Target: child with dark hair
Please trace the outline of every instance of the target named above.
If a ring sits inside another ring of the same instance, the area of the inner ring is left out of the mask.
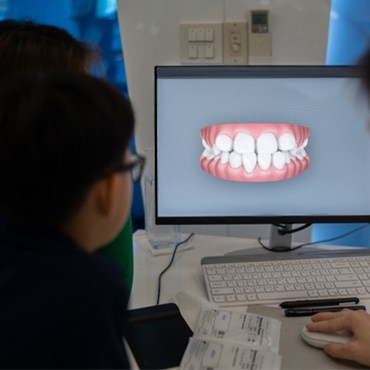
[[[130,208],[132,174],[135,180],[140,177],[144,158],[130,156],[129,142],[134,126],[134,116],[130,103],[114,88],[107,83],[88,75],[69,72],[30,72],[4,78],[0,85],[0,213],[6,220],[0,239],[0,364],[2,368],[125,368],[129,366],[123,343],[123,329],[127,299],[127,292],[118,267],[108,259],[91,253],[117,236],[126,219]]]
[[[76,39],[66,31],[60,28],[50,25],[39,24],[32,21],[4,20],[0,22],[0,78],[11,73],[32,70],[67,70],[83,72],[87,73],[98,66],[100,62],[100,56],[97,48]],[[107,255],[115,260],[120,266],[130,291],[132,284],[133,274],[132,226],[130,214],[124,226],[115,239],[100,249],[97,253]]]
[[[4,20],[0,22],[0,76],[7,74],[11,71],[39,69],[47,70],[52,69],[67,69],[88,72],[91,67],[99,61],[99,53],[97,49],[86,43],[76,39],[66,31],[60,28],[50,25],[38,24],[31,21]]]

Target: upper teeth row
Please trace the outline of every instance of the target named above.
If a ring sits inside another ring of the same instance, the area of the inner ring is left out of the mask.
[[[252,136],[243,132],[239,132],[235,137],[233,141],[228,135],[222,134],[218,135],[212,148],[209,147],[203,139],[202,143],[205,148],[203,155],[210,159],[221,159],[221,163],[229,163],[232,168],[237,168],[243,165],[245,169],[249,173],[253,171],[257,163],[263,170],[267,170],[272,164],[278,169],[282,169],[285,165],[298,158],[302,160],[307,154],[304,149],[307,145],[307,139],[299,148],[294,137],[291,133],[284,133],[277,139],[273,133],[265,133],[259,136],[256,141]]]

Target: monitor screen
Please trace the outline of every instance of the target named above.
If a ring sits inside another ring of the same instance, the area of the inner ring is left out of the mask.
[[[369,107],[358,73],[353,67],[311,66],[159,66],[155,68],[156,148],[156,223],[161,224],[203,224],[345,222],[370,222],[370,134],[368,130]]]

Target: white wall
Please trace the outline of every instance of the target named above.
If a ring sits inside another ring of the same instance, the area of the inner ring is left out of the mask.
[[[136,142],[138,151],[144,153],[149,148],[154,148],[154,65],[173,65],[180,64],[179,27],[179,22],[221,22],[233,20],[249,20],[248,15],[250,10],[257,9],[270,9],[270,27],[272,34],[272,64],[325,64],[330,6],[331,0],[117,0],[118,5],[120,29],[130,98],[136,111]],[[253,237],[268,234],[265,226],[228,226],[220,227],[213,227],[189,228],[196,231],[239,236],[246,235]],[[307,241],[307,234],[299,233],[297,237]],[[153,172],[153,161],[149,161],[148,172]]]

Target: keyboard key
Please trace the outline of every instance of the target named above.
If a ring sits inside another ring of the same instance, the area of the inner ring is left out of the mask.
[[[208,278],[210,282],[219,281],[223,280],[222,279],[222,275],[210,275]]]
[[[227,302],[235,302],[236,300],[236,296],[234,295],[227,295],[226,298]]]
[[[366,289],[362,287],[361,288],[357,288],[357,294],[362,295],[366,294]]]
[[[342,274],[344,275],[340,275],[336,276],[337,281],[350,281],[357,280],[357,278],[355,274]]]
[[[213,288],[223,288],[227,287],[226,282],[222,281],[218,281],[214,282],[210,282],[210,287]]]
[[[232,288],[221,288],[217,289],[212,289],[212,294],[217,295],[221,295],[232,294],[234,292]]]
[[[323,297],[327,297],[329,295],[327,290],[325,289],[322,289],[318,290],[318,292],[319,296]]]
[[[257,295],[255,294],[247,294],[247,297],[248,301],[253,301],[251,302],[256,301],[257,301]]]
[[[340,282],[336,282],[334,283],[337,288],[350,288],[361,287],[362,285],[360,281],[344,281]]]
[[[217,295],[213,296],[213,299],[215,303],[222,303],[226,301],[225,296],[221,295]]]
[[[283,292],[279,293],[279,292],[259,293],[258,295],[258,299],[267,301],[270,300],[280,300],[296,298],[302,298],[307,297],[307,295],[306,291],[290,291],[288,292]]]
[[[314,297],[318,297],[319,295],[317,291],[315,290],[309,290],[308,293],[309,297],[314,298]]]
[[[235,281],[227,281],[227,287],[232,287],[234,288],[238,286],[238,283]],[[225,283],[226,285],[226,282]]]

